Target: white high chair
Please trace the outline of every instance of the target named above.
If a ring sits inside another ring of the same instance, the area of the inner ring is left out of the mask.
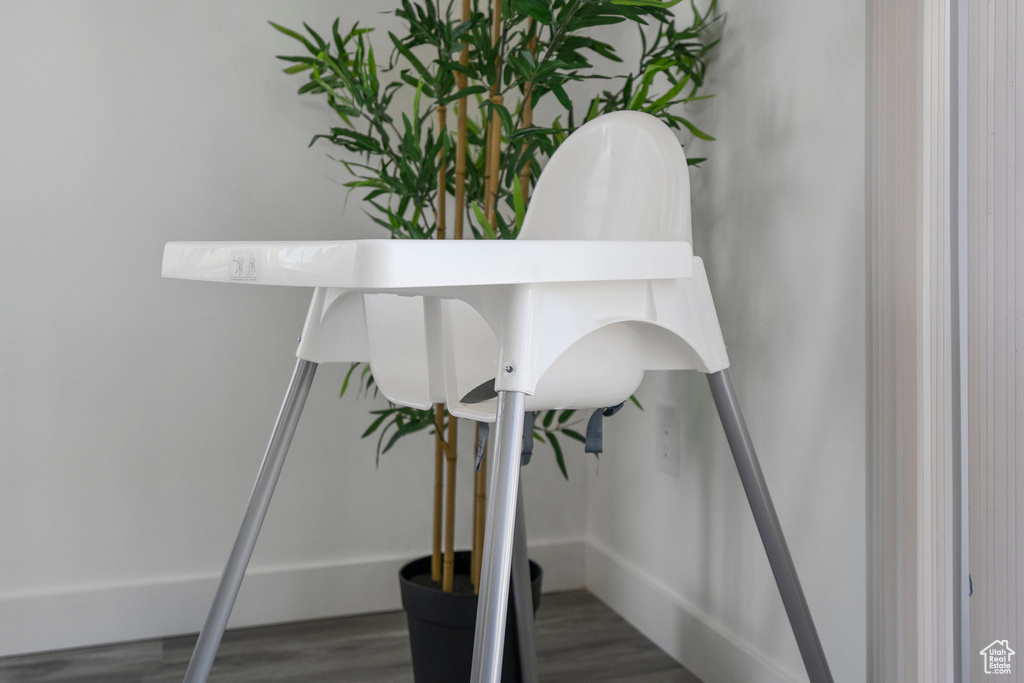
[[[621,403],[637,389],[646,369],[693,369],[706,372],[735,460],[810,679],[816,683],[832,679],[728,374],[728,360],[702,260],[692,255],[687,161],[672,131],[654,117],[636,112],[618,112],[597,118],[573,133],[551,158],[538,181],[519,238],[514,241],[363,240],[314,242],[227,242],[167,243],[163,260],[164,277],[315,287],[297,352],[298,360],[237,538],[185,677],[187,683],[207,678],[318,363],[368,361],[380,391],[393,403],[423,408],[444,401],[453,415],[497,424],[491,476],[471,681],[499,681],[510,574],[517,613],[524,680],[537,681],[519,473],[524,411],[557,408],[601,408]]]

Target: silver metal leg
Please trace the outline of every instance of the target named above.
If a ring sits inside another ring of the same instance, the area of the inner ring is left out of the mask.
[[[482,560],[480,592],[478,604],[471,675],[471,683],[497,683],[500,679],[514,531],[516,502],[518,489],[525,397],[522,392],[498,392],[496,447],[493,458]]]
[[[727,370],[707,375],[709,383],[749,502],[811,683],[832,683],[832,677],[774,507],[760,467]]]
[[[300,359],[297,363],[278,417],[237,537],[184,678],[184,683],[204,683],[207,679],[266,513],[314,376],[318,364]]]
[[[522,485],[520,476],[517,498],[513,549],[512,556],[512,587],[517,626],[521,676],[523,683],[538,683],[537,662],[534,634],[534,614],[526,532]]]

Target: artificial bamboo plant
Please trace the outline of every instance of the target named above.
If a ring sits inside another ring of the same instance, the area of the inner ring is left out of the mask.
[[[337,126],[313,137],[310,146],[322,138],[348,152],[337,159],[354,178],[344,185],[361,193],[367,215],[397,239],[463,239],[468,231],[477,239],[515,239],[521,225],[532,187],[543,162],[577,126],[612,110],[640,110],[656,116],[672,127],[708,141],[714,139],[681,114],[686,104],[704,98],[706,56],[717,43],[708,31],[719,18],[713,1],[703,12],[694,3],[682,21],[674,8],[681,0],[471,0],[451,1],[402,0],[394,13],[405,25],[401,35],[389,32],[382,52],[375,52],[370,36],[373,29],[355,25],[343,33],[337,19],[326,39],[306,24],[306,35],[271,22],[274,28],[301,43],[305,54],[278,57],[289,63],[286,74],[308,74],[298,93],[321,95],[340,118]],[[429,428],[435,432],[435,481],[432,578],[450,592],[453,586],[455,473],[458,421],[439,404],[429,411],[396,406],[370,412],[375,416],[363,436],[378,434],[378,457],[404,436]],[[559,435],[582,442],[572,410],[550,411],[535,421],[534,438],[550,444],[563,474],[568,476]],[[612,25],[636,27],[641,49],[633,69],[620,76],[604,76],[597,66],[623,62],[614,45],[599,38]],[[484,521],[485,457],[475,477],[471,581],[478,587]],[[368,366],[353,366],[344,380],[342,395],[354,378],[363,392],[375,390]],[[455,132],[448,124],[449,107],[455,106]],[[538,110],[544,123],[534,122]]]

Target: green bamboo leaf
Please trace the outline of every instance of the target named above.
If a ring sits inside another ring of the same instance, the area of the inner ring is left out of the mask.
[[[569,410],[564,410],[560,416],[558,420],[559,425],[563,424],[569,420],[574,415],[576,411],[571,409]]]
[[[666,93],[653,102],[651,106],[646,110],[650,112],[655,112],[668,105],[675,96],[686,86],[690,79],[689,74],[677,83]]]
[[[428,69],[423,64],[394,33],[389,32],[392,41],[399,53],[409,61],[427,84],[432,85],[434,80]]]
[[[313,68],[313,64],[297,64],[290,67],[283,69],[283,72],[287,74],[294,74],[309,70]]]
[[[359,187],[371,187],[383,190],[387,190],[391,187],[379,179],[364,179],[366,180],[351,181],[344,184],[344,186],[352,188]]]
[[[389,429],[397,424],[397,418],[384,426],[380,433],[376,447],[376,456],[375,463],[379,468],[379,462],[382,451],[383,441]]]
[[[513,179],[513,197],[515,216],[516,230],[517,234],[522,227],[526,211],[526,205],[522,185],[517,179]]]
[[[348,386],[351,377],[353,373],[360,364],[361,363],[352,363],[344,379],[339,396],[339,398],[344,396]]]
[[[560,83],[552,83],[549,87],[559,101],[566,109],[571,110],[573,107],[571,100]]]
[[[375,432],[376,430],[387,417],[390,413],[389,412],[380,415],[377,419],[373,421],[369,427],[363,432],[361,438],[365,438]]]
[[[381,453],[385,453],[393,447],[397,441],[403,437],[421,430],[430,426],[433,422],[432,420],[429,422],[415,422],[406,424],[402,426],[394,433],[386,446]]]
[[[476,218],[488,239],[495,239],[496,237],[495,232],[493,227],[487,219],[483,211],[477,203],[473,202],[471,205]]]
[[[362,113],[360,110],[348,104],[336,102],[334,106],[334,109],[347,124],[351,126],[352,124],[348,117],[358,116]]]
[[[332,35],[334,39],[336,47],[338,48],[339,53],[342,53],[344,46],[347,41],[341,37],[339,30],[340,18],[336,18],[332,25]]]
[[[714,142],[715,138],[702,131],[685,118],[678,117],[678,120],[685,126],[686,126],[693,135],[698,138]]]
[[[579,442],[584,443],[586,442],[586,438],[580,433],[574,430],[567,428],[560,430],[563,434]]]
[[[316,55],[321,51],[315,47],[304,37],[300,34],[292,30],[278,24],[272,21],[267,22],[278,31],[303,43],[312,54]]]
[[[611,0],[611,4],[625,6],[639,6],[648,7],[669,8],[678,4],[683,0]]]
[[[552,22],[552,18],[551,9],[548,2],[544,0],[516,0],[515,5],[518,9],[542,24],[546,26],[550,26]]]
[[[626,17],[620,16],[604,15],[606,16],[599,16],[581,17],[572,21],[571,29],[574,31],[595,26],[616,24],[625,21]]]
[[[285,61],[294,62],[304,63],[312,65],[316,62],[316,59],[311,57],[297,56],[279,55],[275,55],[275,58]]]
[[[468,96],[487,92],[488,88],[482,85],[474,85],[461,89],[454,93],[443,98],[443,101],[439,100],[438,104],[444,104],[461,99]]]
[[[514,239],[515,237],[513,230],[504,219],[500,212],[495,212],[495,220],[497,232],[501,239]]]
[[[420,111],[420,104],[422,93],[423,93],[424,83],[423,79],[420,79],[417,84],[417,88],[415,93],[413,107],[414,117],[419,121]],[[408,119],[406,119],[407,129],[409,126]]]
[[[511,136],[515,131],[515,126],[510,113],[504,105],[496,104],[497,105],[492,105],[497,112],[507,136]]]
[[[653,82],[654,77],[659,73],[666,70],[669,66],[662,64],[651,64],[645,71],[641,79],[641,84],[627,106],[627,109],[634,110],[639,109],[646,100],[650,88]]]
[[[556,461],[565,479],[568,480],[569,478],[565,461],[561,446],[554,433],[549,433],[549,441],[555,453]]]
[[[324,52],[320,52],[317,56],[322,61],[328,65],[332,71],[334,71],[341,80],[347,90],[354,95],[358,95],[359,91],[349,71],[334,60]],[[318,83],[330,93],[336,97],[341,98],[341,96],[320,76],[316,67],[314,67],[314,75]]]
[[[315,39],[320,51],[327,51],[328,45],[308,24],[304,22],[303,24],[309,34]]]

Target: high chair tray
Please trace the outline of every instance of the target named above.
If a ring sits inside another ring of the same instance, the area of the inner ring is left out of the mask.
[[[343,241],[167,242],[163,255],[162,276],[172,278],[256,284],[376,290],[399,290],[409,288],[474,286],[558,282],[667,279],[693,277],[693,257],[690,243],[679,241],[473,240],[406,240],[372,239]]]

